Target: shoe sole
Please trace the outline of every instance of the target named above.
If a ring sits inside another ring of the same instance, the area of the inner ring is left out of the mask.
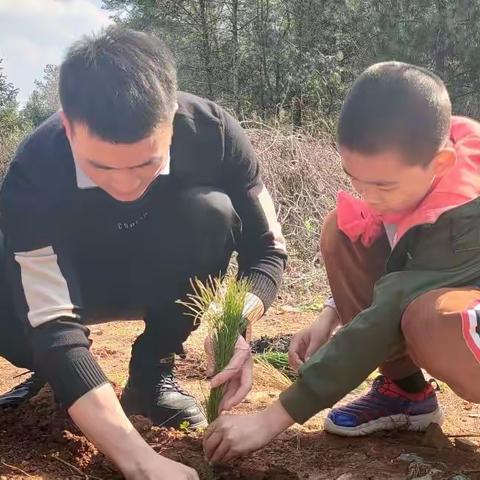
[[[439,408],[431,413],[412,416],[404,414],[394,415],[377,419],[355,427],[344,427],[336,425],[330,418],[326,418],[324,426],[324,430],[335,435],[350,437],[356,437],[368,435],[380,431],[403,430],[421,432],[426,430],[431,423],[442,425],[444,420],[443,409]]]
[[[181,410],[173,414],[169,417],[165,419],[161,422],[154,420],[152,415],[145,415],[150,418],[155,426],[167,428],[182,429],[181,425],[184,424],[186,430],[194,431],[205,428],[208,425],[205,416],[201,414],[196,414],[188,416],[184,416],[181,420],[176,419],[185,412]]]
[[[149,414],[148,409],[143,409],[138,407],[138,402],[135,402],[135,400],[122,397],[120,401],[122,407],[127,416],[138,415],[151,419],[154,425],[158,427],[173,428],[179,430],[182,423],[187,421],[186,429],[193,431],[206,428],[208,424],[205,417],[202,415],[195,415],[183,418],[180,422],[175,421],[176,417],[182,414],[184,412],[179,411],[167,418],[162,422],[154,422],[151,415]]]

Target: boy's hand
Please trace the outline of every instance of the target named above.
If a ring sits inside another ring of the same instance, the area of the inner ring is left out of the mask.
[[[239,336],[236,343],[233,357],[227,366],[220,372],[211,379],[211,388],[215,388],[220,386],[226,384],[222,401],[219,407],[219,413],[230,410],[241,402],[251,390],[253,380],[252,365],[252,357],[250,347],[248,343],[243,336]],[[214,358],[212,342],[209,336],[205,340],[205,349],[207,353],[208,360],[207,367],[207,376],[214,375]]]
[[[329,340],[334,330],[339,323],[339,318],[337,313],[333,308],[327,307],[320,314],[317,320],[309,327],[302,330],[295,335],[292,340],[289,349],[289,363],[291,368],[296,372],[303,363],[307,362],[313,353],[314,353]]]
[[[210,425],[206,431],[203,443],[206,458],[211,464],[226,462],[261,448],[294,423],[294,421],[278,401],[266,409],[256,414],[244,416],[223,415]]]

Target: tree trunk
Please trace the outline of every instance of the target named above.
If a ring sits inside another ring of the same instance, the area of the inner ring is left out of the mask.
[[[448,40],[449,36],[447,30],[447,7],[446,0],[436,0],[438,24],[437,22],[437,31],[434,57],[436,73],[443,77],[444,77],[446,64],[446,60],[448,48]]]
[[[199,9],[201,32],[201,41],[202,55],[204,63],[204,69],[206,77],[206,93],[208,98],[214,99],[213,72],[210,32],[209,17],[209,0],[199,0]]]
[[[233,50],[232,61],[232,87],[234,99],[235,112],[238,116],[241,112],[241,101],[239,87],[239,55],[238,18],[239,0],[231,0],[231,21]]]

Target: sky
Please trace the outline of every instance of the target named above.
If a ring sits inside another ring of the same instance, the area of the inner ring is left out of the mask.
[[[0,0],[0,58],[3,58],[2,66],[9,82],[13,83],[19,90],[18,99],[21,104],[25,103],[34,88],[34,79],[41,79],[46,64],[59,64],[67,47],[75,40],[83,35],[100,29],[111,22],[107,13],[100,8],[101,0]]]

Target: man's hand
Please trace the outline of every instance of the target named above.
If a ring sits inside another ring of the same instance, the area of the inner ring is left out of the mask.
[[[108,383],[88,392],[75,402],[69,409],[69,413],[72,419],[89,440],[101,451],[116,464],[127,480],[199,480],[197,473],[191,468],[158,455],[145,441],[135,429],[123,411],[119,402],[112,388]]]
[[[252,373],[252,357],[250,347],[246,340],[241,336],[239,336],[236,343],[233,357],[227,366],[220,372],[211,379],[211,388],[215,388],[225,384],[223,399],[219,407],[219,413],[230,410],[241,402],[251,390],[253,374]],[[212,339],[208,336],[205,340],[205,348],[208,360],[207,367],[207,376],[214,376],[214,356]]]
[[[222,415],[206,429],[203,443],[206,459],[212,464],[226,462],[261,448],[267,444],[275,437],[294,423],[292,419],[278,400],[266,409],[253,415],[242,416],[230,415]]]
[[[198,474],[192,469],[184,465],[168,459],[156,454],[137,467],[138,468],[124,475],[127,480],[199,480]]]
[[[313,353],[314,353],[329,340],[333,332],[340,322],[337,312],[333,309],[327,306],[320,314],[317,320],[309,327],[302,330],[295,335],[290,343],[289,352],[289,363],[291,368],[296,372],[303,363],[307,362]]]

